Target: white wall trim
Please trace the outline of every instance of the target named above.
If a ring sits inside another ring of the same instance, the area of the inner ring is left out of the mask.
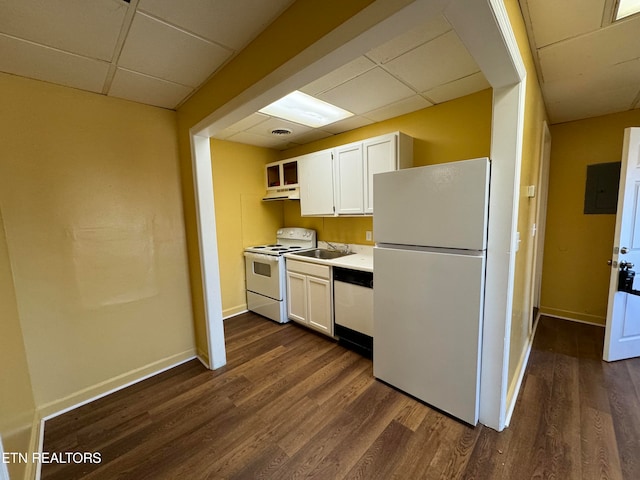
[[[205,318],[209,363],[212,368],[216,369],[226,364],[226,352],[224,342],[224,335],[219,268],[213,187],[210,141],[208,137],[193,134],[193,128],[190,132],[194,187],[200,256],[201,276],[203,287],[203,300],[205,308]]]
[[[589,325],[605,328],[606,325],[599,323],[582,320],[570,317],[557,315],[544,312],[540,311],[539,315],[562,320]]]
[[[491,145],[492,173],[489,232],[489,248],[487,258],[487,293],[485,315],[480,407],[480,421],[498,431],[505,427],[508,365],[515,257],[515,246],[524,108],[525,70],[502,0],[416,0],[395,13],[387,11],[386,17],[380,12],[392,3],[378,0],[300,54],[191,128],[192,146],[196,135],[209,136],[241,119],[292,90],[300,87],[365,52],[375,43],[382,43],[424,21],[431,15],[444,13],[494,88],[492,139]],[[203,218],[203,208],[198,208],[198,218],[201,248],[217,258],[217,242],[203,242],[202,225],[215,225],[215,213],[211,208],[210,218]],[[207,319],[210,344],[224,351],[224,340],[217,312]],[[211,304],[219,302],[219,276],[216,289],[209,285],[204,289]],[[214,281],[212,274],[217,261],[203,267],[203,282]],[[198,165],[202,162],[198,149],[192,148],[195,177],[199,177]],[[205,178],[195,178],[196,184],[212,181],[208,172]],[[211,200],[205,202],[212,202],[213,187],[207,186]],[[196,192],[197,202],[202,198],[202,192]],[[354,28],[361,33],[354,37]]]
[[[7,465],[2,460],[4,457],[4,450],[1,435],[0,437],[0,480],[10,480]]]
[[[44,444],[44,434],[45,420],[41,418],[37,423],[37,439],[36,450],[39,454],[43,452]],[[35,480],[41,480],[41,474],[42,464],[39,458],[38,461],[33,467],[35,471],[35,477],[34,475]]]
[[[519,373],[515,380],[516,382],[510,404],[507,408],[507,412],[505,420],[505,427],[509,426],[517,401],[522,385],[523,380],[525,375],[534,339],[540,315],[538,314],[534,322],[532,331],[528,339],[527,345],[522,354],[517,368],[518,368]]]
[[[543,128],[540,143],[540,165],[537,186],[536,216],[535,218],[537,231],[536,231],[534,255],[533,266],[533,278],[530,304],[534,307],[540,308],[541,304],[542,269],[543,265],[544,247],[546,232],[546,221],[548,201],[548,189],[550,165],[550,152],[552,139],[549,127],[545,119],[543,122]]]
[[[212,369],[208,363],[204,358],[202,355],[198,354],[196,357],[204,367],[210,370]]]

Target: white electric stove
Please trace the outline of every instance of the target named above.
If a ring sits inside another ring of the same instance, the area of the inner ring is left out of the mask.
[[[272,244],[255,246],[244,249],[248,310],[252,311],[280,323],[288,322],[286,307],[285,262],[283,254],[316,248],[317,243],[315,230],[292,227],[286,227],[278,230],[276,234],[276,241]]]

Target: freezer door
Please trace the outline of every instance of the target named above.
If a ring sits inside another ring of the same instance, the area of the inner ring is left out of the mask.
[[[475,250],[486,250],[490,164],[487,158],[477,159],[413,168],[374,175],[374,241],[378,243],[413,245]]]
[[[374,248],[374,376],[472,425],[478,422],[481,341],[484,288],[485,256],[476,256],[383,248]]]

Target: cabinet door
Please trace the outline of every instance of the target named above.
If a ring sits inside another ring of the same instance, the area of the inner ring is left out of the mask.
[[[328,335],[333,335],[333,320],[331,300],[331,281],[326,279],[319,278],[308,276],[307,281],[308,322],[308,325]]]
[[[396,170],[397,166],[397,162],[396,135],[388,135],[363,142],[364,164],[365,174],[364,213],[373,214],[373,174],[380,173]]]
[[[363,168],[362,143],[337,148],[335,156],[336,198],[335,197],[336,211],[339,214],[364,214],[363,178]]]
[[[306,324],[308,323],[307,314],[307,299],[306,276],[298,273],[287,271],[286,275],[287,285],[287,308],[288,318],[295,321]]]
[[[298,178],[300,186],[300,194],[301,216],[324,215],[333,215],[334,211],[333,168],[331,150],[326,150],[302,156],[298,158]]]

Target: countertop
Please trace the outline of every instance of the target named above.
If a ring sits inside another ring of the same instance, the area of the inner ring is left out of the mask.
[[[334,259],[329,260],[319,259],[298,255],[291,253],[285,254],[284,257],[289,259],[314,263],[335,267],[339,267],[362,271],[373,272],[373,247],[364,245],[350,244],[349,249],[355,253]],[[322,245],[323,242],[319,242],[318,248],[328,248]]]

